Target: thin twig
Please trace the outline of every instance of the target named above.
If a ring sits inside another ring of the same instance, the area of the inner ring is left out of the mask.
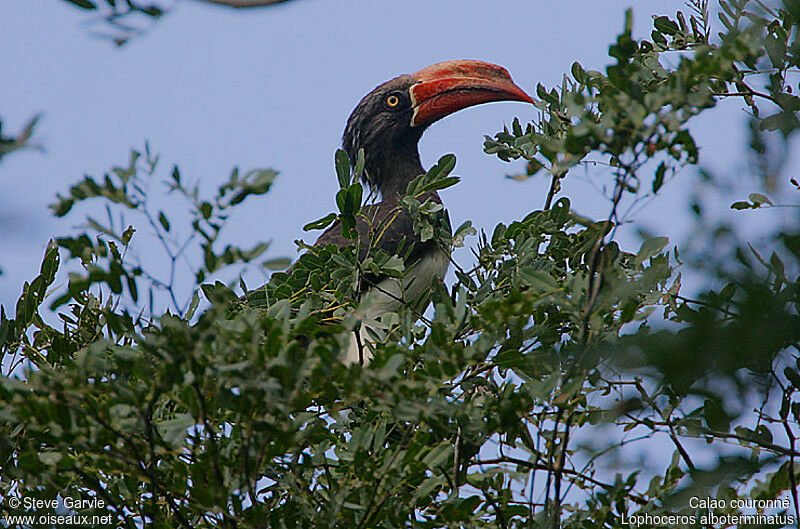
[[[550,210],[554,196],[558,191],[560,187],[560,180],[567,174],[564,172],[555,172],[552,176],[551,183],[545,202],[543,209],[546,210]]]
[[[548,464],[536,463],[508,456],[504,456],[496,458],[483,460],[477,460],[471,464],[478,465],[487,465],[507,463],[525,467],[534,470],[549,470]],[[603,482],[572,469],[567,468],[562,469],[562,473],[593,484],[607,490],[613,490],[614,486]],[[647,499],[631,492],[628,492],[628,496],[636,503],[640,505],[646,505],[649,503]]]
[[[795,473],[795,449],[796,437],[788,422],[788,414],[782,418],[781,422],[790,444],[791,453],[789,456],[788,472],[794,509],[797,520],[800,520],[800,506],[798,502],[797,477]],[[791,401],[793,391],[790,384],[784,385],[772,368],[772,377],[780,387],[783,401]]]

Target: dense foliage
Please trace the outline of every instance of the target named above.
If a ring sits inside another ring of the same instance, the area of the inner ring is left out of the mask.
[[[647,236],[637,251],[623,251],[615,240],[620,223],[636,221],[636,208],[675,178],[695,178],[702,153],[687,124],[725,99],[738,99],[749,110],[754,193],[731,204],[738,216],[776,205],[782,173],[774,158],[799,129],[800,0],[770,7],[757,0],[720,0],[716,36],[706,1],[692,0],[685,14],[654,17],[650,39],[635,40],[628,12],[604,73],[575,64],[558,88],[537,87],[540,120],[487,137],[484,150],[505,160],[526,159],[526,173],[514,178],[551,178],[543,208],[477,237],[472,264],[453,263],[456,281],[431,290],[432,311],[422,314],[407,306],[380,322],[391,332],[368,366],[345,366],[338,360],[347,342],[358,285],[364,274],[403,275],[402,259],[373,250],[361,261],[352,248],[307,248],[296,264],[274,276],[250,303],[241,300],[236,276],[249,264],[280,268],[288,263],[264,259],[265,243],[248,250],[224,244],[224,226],[237,205],[267,193],[276,173],[270,170],[235,171],[212,197],[204,197],[176,167],[166,171],[148,147],[100,178],[85,177],[52,205],[58,217],[95,200],[108,204],[107,222],[88,217],[85,232],[55,239],[14,309],[3,307],[0,326],[3,375],[0,381],[0,493],[6,498],[101,498],[85,512],[111,513],[116,527],[196,527],[620,527],[636,519],[641,527],[797,523],[800,392],[800,224],[777,225],[763,241],[740,241],[702,195],[725,177],[701,170],[703,186],[692,206],[698,237],[681,249],[663,237]],[[423,192],[455,185],[453,156],[445,156],[433,169],[410,184],[403,207],[410,209],[422,239],[458,247],[476,233],[468,223],[451,232]],[[594,221],[573,212],[560,184],[580,169],[608,188],[608,217]],[[340,211],[306,226],[311,231],[338,219],[353,225],[362,204],[361,163],[336,157]],[[168,269],[153,270],[137,258],[136,241],[148,232],[162,245]],[[147,191],[161,181],[187,205],[187,217],[157,209]],[[684,270],[699,286],[688,294],[680,285]],[[69,273],[68,285],[50,291],[61,268]],[[176,277],[193,277],[192,285],[178,285]],[[730,522],[742,514],[762,516]]]

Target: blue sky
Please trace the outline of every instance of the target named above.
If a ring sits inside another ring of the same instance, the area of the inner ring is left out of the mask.
[[[248,246],[260,240],[272,240],[270,256],[296,256],[295,238],[315,239],[300,228],[335,209],[333,197],[337,187],[332,161],[347,116],[361,97],[382,81],[445,59],[479,58],[506,66],[518,84],[534,95],[536,84],[555,85],[576,59],[588,69],[600,69],[608,62],[607,47],[622,27],[624,9],[634,2],[582,0],[555,2],[515,0],[494,3],[466,0],[384,2],[373,0],[298,0],[263,10],[236,11],[183,0],[163,19],[121,49],[87,34],[86,14],[57,0],[0,3],[0,49],[5,60],[0,91],[0,115],[8,132],[17,130],[32,114],[45,113],[35,138],[47,149],[44,154],[32,151],[10,155],[0,165],[0,267],[0,304],[13,305],[23,281],[32,278],[50,236],[68,233],[81,216],[54,219],[46,207],[55,195],[86,174],[100,175],[112,165],[126,162],[130,147],[141,148],[146,139],[167,164],[178,163],[184,175],[211,189],[227,178],[231,168],[272,167],[282,172],[270,194],[247,205],[232,221],[225,238]],[[497,222],[508,222],[542,206],[548,183],[538,178],[519,183],[503,177],[522,168],[482,153],[482,135],[495,133],[517,116],[524,121],[534,117],[534,108],[516,103],[498,103],[465,110],[433,126],[422,139],[421,152],[425,166],[451,151],[459,157],[455,172],[464,181],[442,194],[454,226],[469,218],[475,226],[491,231]],[[706,163],[716,168],[730,168],[743,161],[745,115],[737,101],[700,118],[693,126]],[[638,218],[655,232],[680,239],[689,227],[684,199],[693,181],[691,169],[683,172]],[[609,207],[587,174],[572,174],[563,189],[581,214],[603,217]],[[634,5],[635,29],[640,36],[649,33],[651,14],[671,14],[684,7],[682,0],[637,0]],[[631,231],[622,233],[623,246],[635,250],[638,241]],[[461,249],[457,259],[469,262],[470,254]],[[768,221],[760,211],[753,222]]]

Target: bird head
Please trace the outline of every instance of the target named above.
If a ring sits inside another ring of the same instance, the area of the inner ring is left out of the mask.
[[[366,184],[379,190],[384,196],[391,191],[403,192],[406,184],[423,171],[419,159],[418,142],[424,130],[433,123],[444,117],[464,108],[493,101],[517,101],[533,103],[532,99],[522,89],[515,85],[506,69],[490,63],[474,60],[455,60],[435,64],[412,74],[399,76],[378,86],[362,99],[349,117],[343,136],[343,146],[352,160],[356,159],[359,149],[364,149],[365,167],[363,178]]]

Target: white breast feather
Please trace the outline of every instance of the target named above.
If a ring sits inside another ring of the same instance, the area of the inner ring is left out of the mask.
[[[419,310],[424,310],[429,300],[427,293],[435,281],[443,279],[449,266],[449,255],[438,248],[407,269],[403,278],[386,278],[362,295],[360,304],[355,315],[362,323],[356,339],[355,330],[351,335],[347,351],[344,359],[345,365],[361,361],[359,343],[360,342],[365,364],[372,358],[373,333],[383,340],[386,334],[379,321],[380,317],[387,313],[397,311],[402,302],[408,304]]]

